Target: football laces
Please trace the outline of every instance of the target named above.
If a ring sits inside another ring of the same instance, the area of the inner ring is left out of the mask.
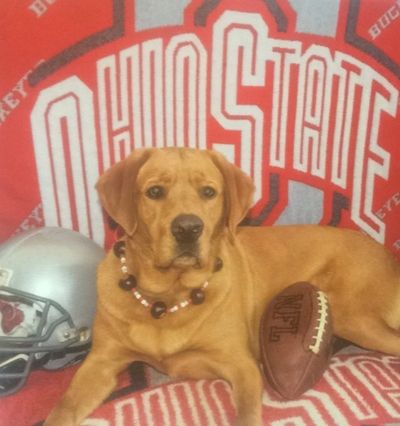
[[[321,291],[317,291],[318,307],[318,315],[317,324],[315,328],[315,334],[312,339],[314,341],[309,345],[309,350],[316,354],[320,353],[321,346],[328,321],[328,300],[326,294]]]

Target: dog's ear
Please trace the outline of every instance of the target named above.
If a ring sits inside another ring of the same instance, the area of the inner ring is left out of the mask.
[[[252,204],[252,199],[254,191],[254,185],[250,177],[245,174],[241,169],[226,160],[222,154],[214,151],[209,151],[209,155],[214,163],[218,168],[223,176],[225,185],[225,206],[228,230],[233,234],[239,224],[245,217]]]
[[[111,218],[123,228],[128,235],[132,235],[135,231],[137,226],[135,201],[136,189],[136,179],[139,171],[143,164],[147,161],[151,154],[151,149],[136,150],[125,159],[115,164],[100,177],[96,185],[100,200],[103,207]]]

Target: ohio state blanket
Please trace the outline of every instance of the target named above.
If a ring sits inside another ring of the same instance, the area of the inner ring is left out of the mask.
[[[23,229],[42,225],[72,228],[105,245],[108,235],[94,188],[97,177],[108,167],[137,147],[190,146],[221,151],[254,179],[256,191],[249,224],[320,223],[361,229],[400,256],[400,151],[399,147],[400,7],[399,0],[265,0],[242,1],[234,0],[84,0],[4,0],[0,4],[0,241]]]
[[[60,226],[78,231],[107,247],[112,240],[93,187],[102,172],[137,147],[186,146],[219,150],[253,178],[256,186],[254,205],[246,224],[255,225],[314,223],[356,228],[383,244],[400,259],[400,152],[399,85],[400,69],[400,0],[393,0],[74,0],[1,0],[0,13],[0,243],[19,231],[40,226]],[[268,390],[264,396],[264,424],[283,425],[392,425],[400,422],[399,359],[378,354],[336,355],[320,384],[298,401],[281,402]],[[227,425],[234,417],[229,389],[224,382],[189,382],[157,384],[144,378],[144,389],[133,393],[128,375],[121,378],[120,390],[86,422],[90,425],[164,425]],[[28,384],[17,395],[0,399],[0,426],[26,426],[40,422],[66,387],[74,369],[53,373],[34,372]]]
[[[300,398],[292,401],[282,401],[267,387],[263,396],[263,417],[265,425],[300,426],[394,426],[400,424],[400,358],[366,352],[358,353],[342,353],[333,357],[330,366],[320,381]],[[87,426],[229,426],[233,424],[235,417],[235,412],[228,384],[220,380],[214,381],[195,381],[171,382],[165,377],[160,378],[153,370],[146,368],[144,375],[136,370],[124,373],[120,378],[119,389],[81,424]],[[66,388],[76,368],[72,368],[54,373],[36,372],[32,374],[27,385],[18,394],[0,399],[0,426],[39,426]]]

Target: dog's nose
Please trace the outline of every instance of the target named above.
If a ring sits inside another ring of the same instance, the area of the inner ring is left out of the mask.
[[[190,214],[183,214],[178,216],[172,221],[171,226],[171,231],[177,241],[181,243],[195,242],[200,236],[202,232],[204,227],[204,223],[198,216]]]

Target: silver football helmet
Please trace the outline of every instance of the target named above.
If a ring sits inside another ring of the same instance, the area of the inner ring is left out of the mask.
[[[96,267],[104,255],[103,249],[91,240],[76,232],[60,228],[47,227],[24,232],[11,239],[0,246],[0,396],[8,395],[20,389],[24,384],[31,370],[35,368],[58,369],[77,362],[84,358],[90,346],[92,321],[94,317],[96,300]]]

